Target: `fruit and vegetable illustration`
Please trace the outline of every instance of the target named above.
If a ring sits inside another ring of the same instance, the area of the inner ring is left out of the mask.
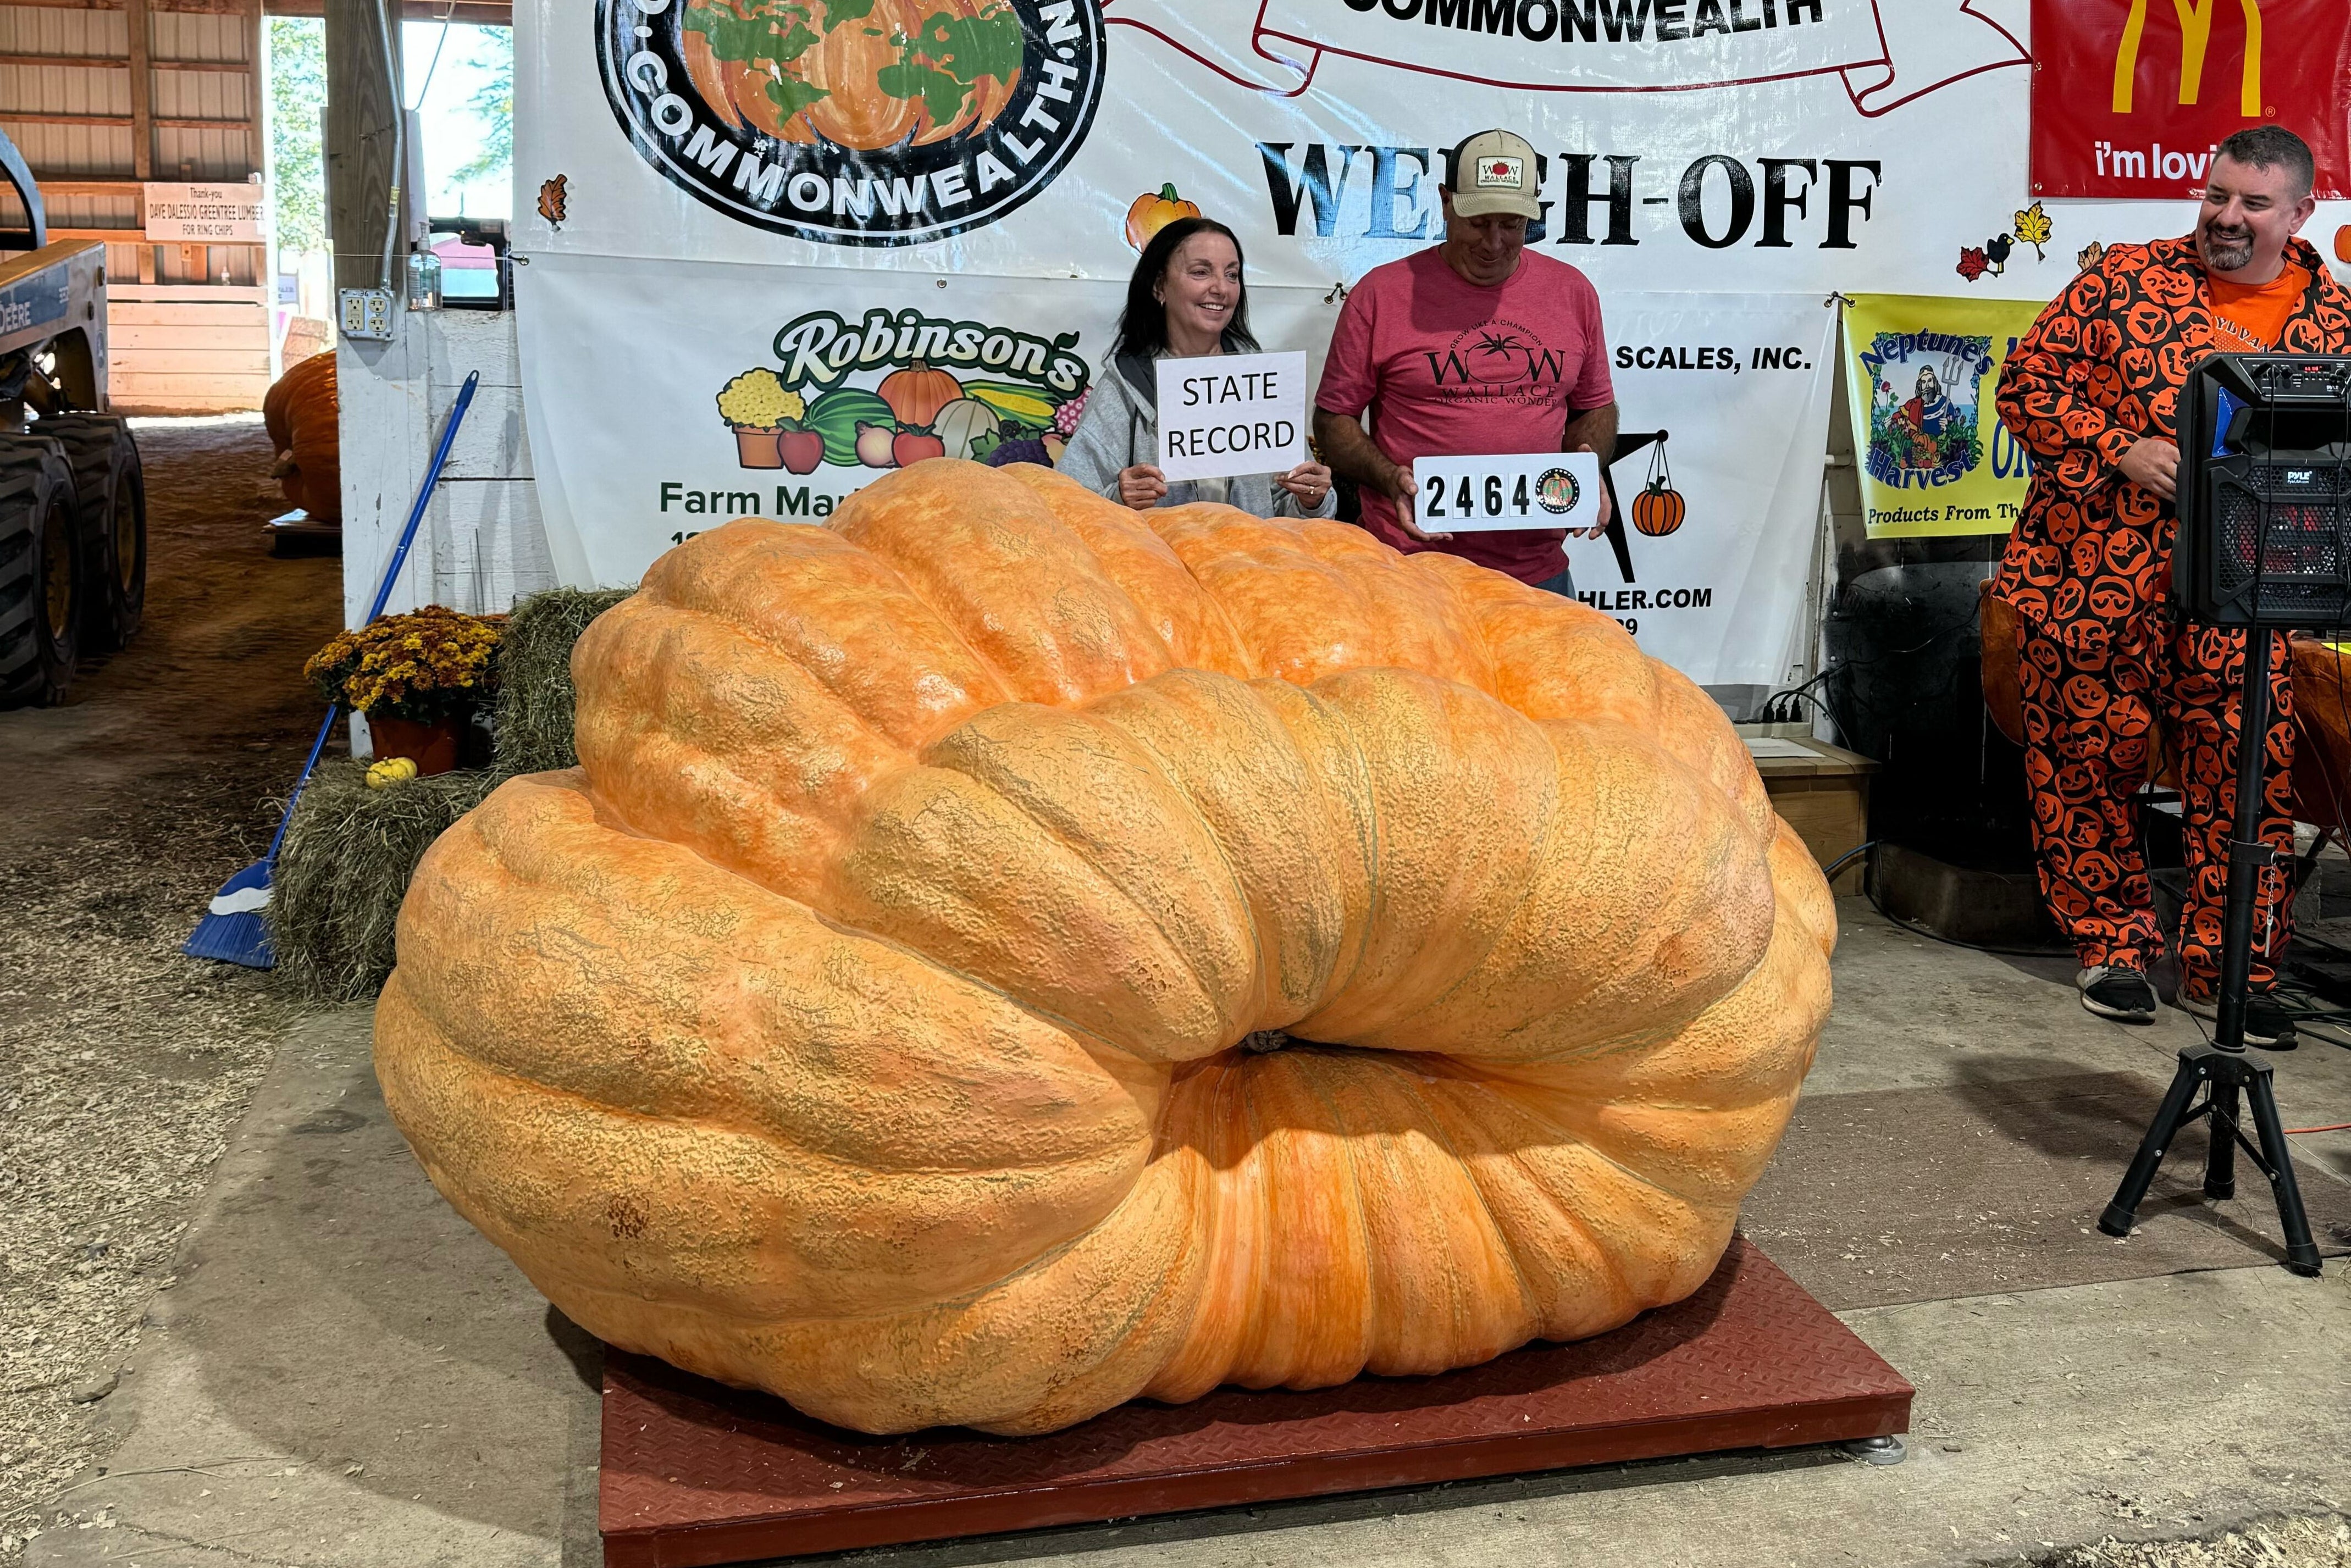
[[[820,466],[893,469],[935,456],[980,461],[998,465],[1019,461],[1050,465],[1060,457],[1085,404],[1087,371],[1071,335],[1054,343],[1049,373],[1071,387],[1013,379],[1004,371],[963,375],[920,357],[874,366],[874,385],[792,386],[784,374],[766,366],[746,370],[727,382],[716,399],[720,418],[735,434],[738,465],[809,474]],[[982,334],[980,342],[1011,344],[1013,335],[998,330]],[[1031,355],[1008,368],[1025,368],[1040,357]]]
[[[748,468],[787,468],[795,473],[810,473],[824,458],[824,439],[806,423],[807,405],[799,394],[785,388],[773,371],[755,368],[732,379],[716,399],[721,416],[736,432],[739,465]]]

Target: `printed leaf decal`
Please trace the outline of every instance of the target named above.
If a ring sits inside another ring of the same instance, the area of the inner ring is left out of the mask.
[[[2036,201],[2031,206],[2012,214],[2014,221],[2013,235],[2017,241],[2032,245],[2035,250],[2037,259],[2046,259],[2043,246],[2052,238],[2053,226],[2041,202]]]

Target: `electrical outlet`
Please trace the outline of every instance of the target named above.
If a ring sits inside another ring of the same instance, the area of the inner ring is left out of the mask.
[[[346,288],[340,291],[340,330],[343,336],[356,339],[389,341],[393,338],[394,300],[392,291],[381,288]]]

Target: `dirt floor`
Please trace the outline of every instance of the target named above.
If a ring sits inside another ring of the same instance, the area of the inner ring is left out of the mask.
[[[340,561],[271,558],[262,526],[286,505],[267,475],[271,452],[257,416],[135,422],[150,500],[151,563],[144,628],[126,651],[84,664],[64,706],[0,713],[0,1564],[16,1563],[39,1505],[100,1454],[85,1417],[134,1344],[153,1292],[172,1285],[167,1271],[192,1204],[292,1015],[261,973],[183,959],[177,951],[220,882],[262,852],[323,710],[300,678],[303,660],[340,625]]]

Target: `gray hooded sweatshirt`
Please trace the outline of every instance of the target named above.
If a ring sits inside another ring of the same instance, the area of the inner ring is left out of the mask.
[[[1128,466],[1158,464],[1155,361],[1143,355],[1130,354],[1115,358],[1097,382],[1056,469],[1114,501],[1121,500],[1118,475]],[[1259,517],[1332,517],[1335,511],[1335,495],[1326,491],[1318,511],[1308,512],[1268,474],[1229,478],[1224,496],[1216,495],[1217,481],[1171,481],[1160,506],[1177,506],[1198,501],[1219,500]],[[1227,352],[1249,351],[1228,337]]]

